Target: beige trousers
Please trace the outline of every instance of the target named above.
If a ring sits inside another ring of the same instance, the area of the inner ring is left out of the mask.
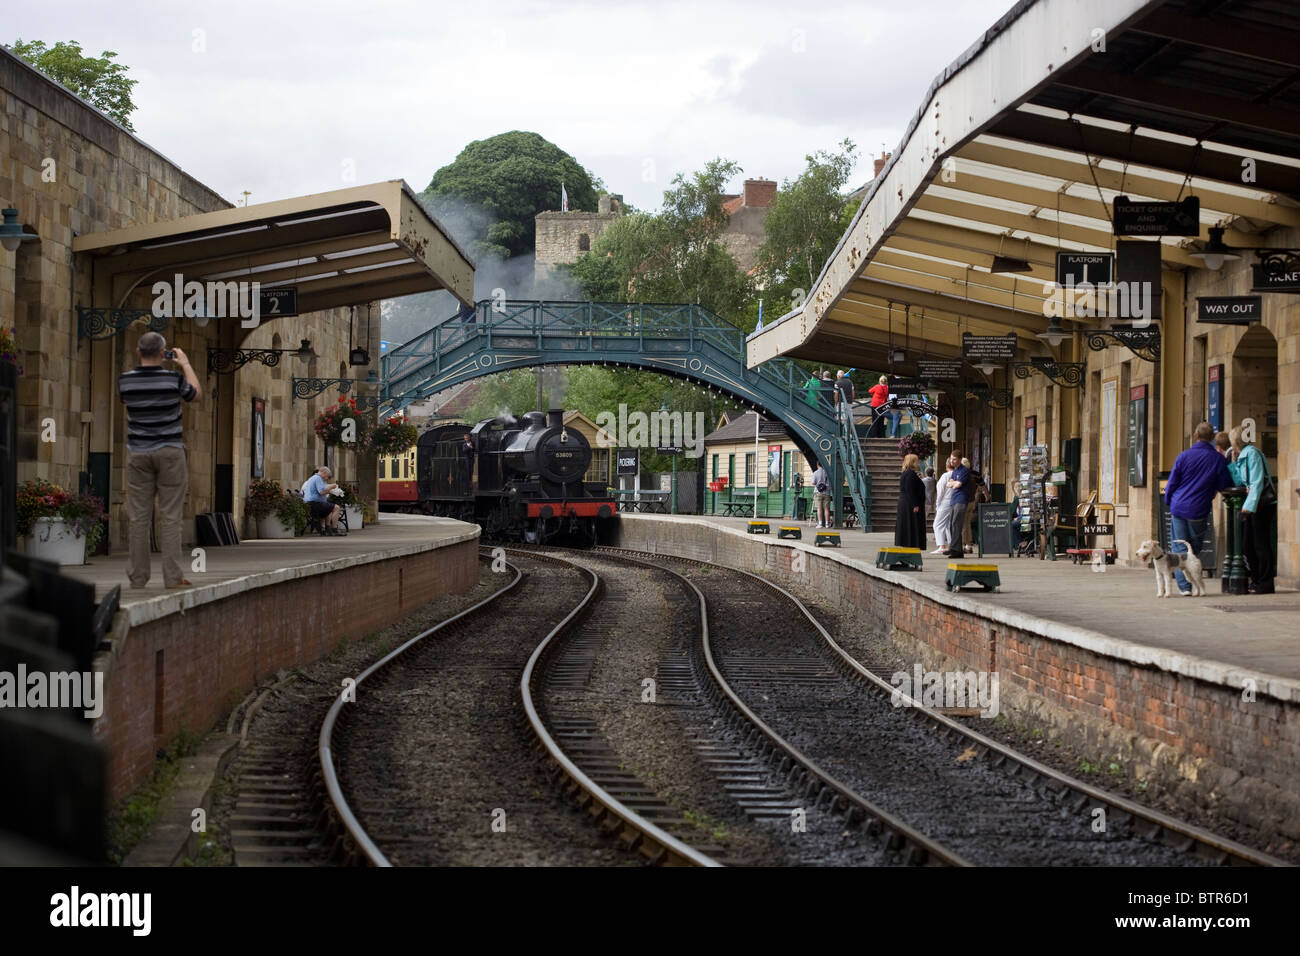
[[[976,501],[973,500],[966,504],[962,528],[963,546],[973,546],[972,525],[972,518],[976,511]]]
[[[158,503],[160,523],[159,541],[163,562],[163,577],[166,587],[178,586],[184,578],[180,562],[183,507],[188,481],[187,459],[183,448],[165,447],[147,452],[128,452],[126,471],[129,523],[129,557],[128,576],[132,587],[145,587],[151,575],[150,537],[155,499]]]

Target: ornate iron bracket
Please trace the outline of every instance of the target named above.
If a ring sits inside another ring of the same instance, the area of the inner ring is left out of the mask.
[[[293,402],[299,399],[310,399],[320,394],[331,387],[336,387],[340,393],[346,394],[356,382],[352,379],[340,378],[295,378],[291,378]]]
[[[246,350],[235,348],[207,347],[208,373],[232,374],[251,361],[258,361],[269,367],[278,366],[281,354],[297,350],[277,349],[258,349]]]
[[[169,327],[169,318],[165,316],[156,316],[150,309],[136,309],[85,307],[78,305],[76,309],[78,318],[78,343],[81,339],[102,340],[112,338],[140,319],[148,317],[147,330],[157,332],[161,332]]]
[[[1011,407],[1013,396],[1012,388],[995,388],[982,383],[965,385],[965,394],[968,399],[975,399],[981,401],[989,407],[995,409],[1005,409]]]
[[[1288,249],[1262,249],[1255,249],[1262,270],[1268,275],[1275,276],[1294,271],[1300,267],[1300,250]]]
[[[1068,388],[1081,388],[1086,367],[1086,363],[1059,362],[1046,358],[1035,358],[1027,362],[1013,363],[1012,368],[1017,379],[1028,379],[1036,372],[1040,372],[1056,384]]]
[[[1111,340],[1126,347],[1138,357],[1151,362],[1159,361],[1161,353],[1161,332],[1156,326],[1142,329],[1132,328],[1117,328],[1106,330],[1091,331],[1086,334],[1088,346],[1092,351],[1102,351],[1108,348]]]

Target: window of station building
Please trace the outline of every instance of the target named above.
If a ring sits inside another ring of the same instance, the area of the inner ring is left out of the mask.
[[[754,452],[749,452],[745,454],[744,463],[744,485],[747,487],[755,484],[754,473]]]
[[[720,456],[716,453],[712,455],[712,476],[715,480],[718,476],[719,460]]]
[[[579,251],[585,252],[590,250],[590,236],[586,233],[581,233],[578,238],[578,247]]]
[[[606,483],[609,479],[609,469],[611,457],[611,449],[605,448],[592,448],[592,456],[590,465],[584,476],[584,481]]]
[[[385,479],[385,465],[386,463],[384,458],[380,458],[378,462],[378,479],[383,480]]]
[[[729,485],[734,487],[736,485],[735,464],[735,454],[733,453],[728,456],[727,478],[729,482]]]

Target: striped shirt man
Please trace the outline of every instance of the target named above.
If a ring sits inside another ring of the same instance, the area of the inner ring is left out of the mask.
[[[118,381],[118,390],[121,401],[125,404],[127,416],[126,446],[129,451],[139,453],[166,447],[183,448],[182,415],[181,401],[193,401],[197,393],[181,371],[143,365],[122,373]]]

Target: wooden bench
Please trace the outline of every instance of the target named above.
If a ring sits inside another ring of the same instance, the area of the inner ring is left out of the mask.
[[[731,499],[723,503],[723,515],[730,517],[755,517],[756,511],[757,491],[733,489]]]

